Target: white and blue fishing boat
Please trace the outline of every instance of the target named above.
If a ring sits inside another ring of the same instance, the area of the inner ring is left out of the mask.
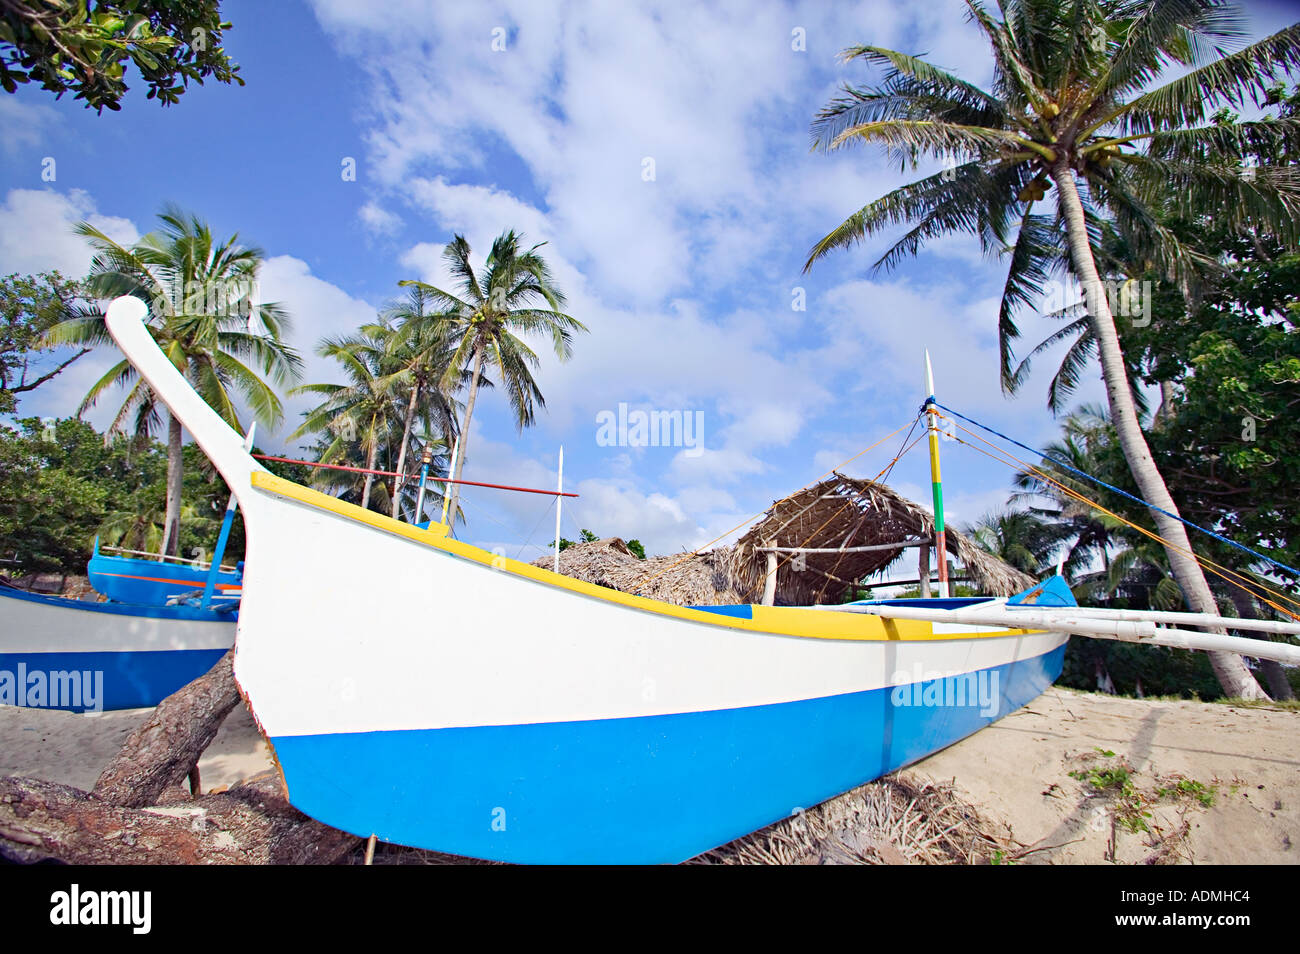
[[[214,577],[208,565],[196,560],[118,555],[102,552],[97,536],[87,568],[89,583],[95,590],[114,602],[155,606],[173,605],[197,592],[202,593],[211,582],[213,588],[212,605],[237,603],[242,593],[242,567],[218,566]]]
[[[239,499],[247,535],[245,584],[238,625],[234,673],[256,720],[273,747],[292,804],[315,819],[357,835],[469,856],[520,862],[675,862],[690,858],[948,746],[1034,699],[1059,675],[1070,628],[1052,621],[1073,602],[1065,585],[1053,581],[1018,600],[974,599],[862,603],[832,608],[759,605],[689,608],[599,586],[496,555],[448,537],[445,524],[419,529],[276,477],[251,458],[238,435],[204,403],[154,343],[143,323],[144,304],[121,297],[108,309],[107,327],[131,363],[192,434]]]
[[[0,583],[0,704],[87,712],[153,706],[178,689],[207,672],[233,644],[235,632],[234,606],[208,610],[192,606],[147,606],[89,602],[29,593]]]

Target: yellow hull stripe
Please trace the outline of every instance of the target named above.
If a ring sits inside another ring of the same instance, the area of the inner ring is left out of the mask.
[[[448,537],[446,524],[434,524],[424,530],[261,471],[252,473],[252,487],[264,492],[318,509],[452,555],[543,584],[562,588],[583,596],[662,615],[710,625],[794,637],[861,640],[942,640],[988,638],[1031,634],[1038,630],[1017,629],[983,633],[958,634],[934,633],[930,622],[911,620],[888,620],[873,616],[793,607],[752,606],[752,619],[741,619],[671,604],[593,584],[495,554]]]

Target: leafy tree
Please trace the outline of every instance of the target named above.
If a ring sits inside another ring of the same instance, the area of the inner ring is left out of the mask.
[[[494,366],[510,401],[519,429],[533,424],[535,407],[546,404],[532,373],[539,359],[521,336],[538,334],[550,337],[555,353],[563,361],[571,356],[573,333],[587,330],[578,320],[558,310],[566,300],[552,279],[549,266],[537,250],[543,243],[523,250],[520,236],[509,230],[496,238],[480,275],[470,263],[471,248],[460,234],[444,247],[443,257],[458,283],[453,293],[423,282],[408,280],[399,284],[423,290],[432,306],[444,312],[457,340],[457,348],[442,381],[448,387],[457,381],[467,367],[471,373],[463,418],[458,429],[461,444],[452,479],[460,480],[466,455],[470,426],[485,365]],[[451,484],[451,511],[456,513],[460,484]]]
[[[1016,310],[1036,300],[1046,279],[1066,260],[1085,291],[1115,430],[1142,497],[1164,512],[1151,511],[1159,532],[1168,541],[1172,570],[1196,611],[1214,613],[1215,601],[1191,548],[1172,496],[1155,464],[1140,425],[1114,318],[1099,272],[1090,226],[1109,219],[1165,274],[1185,281],[1203,260],[1158,221],[1155,212],[1171,200],[1179,212],[1215,208],[1224,222],[1238,228],[1256,224],[1294,241],[1300,184],[1291,167],[1261,166],[1242,176],[1242,163],[1264,144],[1300,141],[1300,122],[1273,116],[1229,127],[1207,121],[1218,107],[1265,95],[1278,76],[1300,66],[1300,23],[1225,56],[1223,47],[1244,35],[1240,14],[1220,0],[1002,0],[998,19],[978,0],[967,0],[968,16],[993,49],[994,79],[990,92],[908,54],[867,44],[844,53],[885,69],[884,83],[865,89],[850,87],[820,112],[813,125],[814,146],[832,150],[856,143],[879,143],[902,168],[928,155],[950,165],[863,207],[814,246],[805,267],[829,253],[903,224],[911,227],[875,264],[887,269],[937,236],[960,231],[977,236],[987,253],[1008,252],[1010,263],[999,320],[1004,383],[1010,378]],[[1254,698],[1264,695],[1239,657],[1217,652],[1212,663],[1228,693]],[[1046,215],[1032,211],[1053,190],[1056,210]],[[1161,83],[1169,66],[1188,68],[1185,74]]]
[[[245,83],[222,47],[223,35],[232,25],[221,20],[218,0],[3,0],[0,4],[0,87],[12,94],[19,85],[35,81],[58,98],[70,91],[96,112],[121,110],[120,101],[127,90],[126,63],[135,66],[148,88],[147,97],[166,105],[176,103],[192,81],[201,85],[209,77],[226,84]]]
[[[646,552],[643,544],[637,539],[631,539],[627,541],[628,548],[637,558],[642,560],[646,559]]]
[[[0,280],[0,414],[12,414],[16,407],[15,395],[31,391],[53,378],[89,352],[90,348],[82,348],[74,354],[59,361],[50,369],[37,369],[32,363],[49,350],[42,340],[45,332],[55,323],[83,312],[85,306],[79,302],[82,292],[79,283],[67,280],[56,271],[29,275],[12,274]]]
[[[156,342],[212,408],[240,433],[244,430],[235,402],[241,397],[263,423],[274,426],[282,416],[282,405],[271,384],[283,385],[296,376],[302,360],[283,339],[288,329],[288,316],[280,304],[257,302],[257,279],[263,256],[261,249],[239,245],[238,234],[218,242],[206,222],[170,206],[159,215],[163,228],[147,235],[131,248],[123,247],[87,222],[76,227],[96,251],[86,292],[102,300],[130,294],[148,303],[148,327]],[[126,395],[109,431],[152,435],[166,409],[125,358],[92,385],[78,412],[91,408],[111,387],[125,387]],[[166,555],[176,555],[180,544],[180,507],[183,478],[182,425],[178,419],[167,413],[168,472],[166,526],[162,548]],[[62,320],[46,332],[47,343],[114,347],[101,313],[95,311]],[[263,330],[254,331],[254,315]]]

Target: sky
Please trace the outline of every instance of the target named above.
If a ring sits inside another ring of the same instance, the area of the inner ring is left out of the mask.
[[[97,115],[72,99],[25,88],[0,98],[0,273],[87,272],[91,252],[71,227],[86,220],[126,243],[153,229],[163,204],[174,203],[264,251],[261,297],[282,303],[293,319],[289,341],[307,358],[303,382],[340,381],[331,365],[311,352],[322,336],[349,333],[399,294],[403,278],[447,283],[440,250],[457,233],[465,236],[480,263],[495,236],[510,228],[542,246],[572,315],[588,327],[565,363],[536,341],[545,406],[532,429],[517,432],[505,399],[488,390],[475,408],[465,478],[533,487],[554,487],[559,448],[564,456],[563,536],[576,539],[580,529],[641,540],[652,553],[692,549],[749,524],[775,500],[815,480],[913,419],[924,396],[924,352],[930,350],[939,401],[1039,447],[1053,439],[1059,426],[1045,407],[1051,355],[1014,399],[1000,391],[995,323],[1006,263],[983,257],[973,237],[946,238],[887,274],[870,269],[891,236],[828,257],[802,273],[811,246],[863,204],[933,169],[899,170],[875,150],[812,153],[808,123],[845,81],[863,86],[879,79],[868,67],[836,58],[850,44],[869,43],[918,54],[979,84],[988,81],[992,63],[959,2],[526,3],[323,0],[225,0],[226,47],[248,85],[192,87],[175,106],[161,107],[133,89],[120,112]],[[461,538],[524,559],[542,554],[555,526],[548,497],[466,488]],[[947,520],[959,527],[1007,504],[1012,472],[961,445],[943,443]],[[103,350],[22,399],[18,415],[67,416],[117,355]],[[621,413],[634,424],[637,412],[681,413],[693,426],[675,446],[650,446],[602,425]],[[923,442],[889,472],[890,485],[915,501],[930,501]],[[286,453],[307,401],[289,398],[280,427],[259,426],[259,446]],[[1265,36],[1297,19],[1287,3],[1247,3],[1252,36]],[[899,448],[900,433],[840,469],[854,476],[877,477]],[[1054,330],[1051,320],[1024,315],[1020,354]],[[1103,399],[1098,372],[1079,389],[1079,402]],[[102,427],[114,411],[111,395],[87,417]]]

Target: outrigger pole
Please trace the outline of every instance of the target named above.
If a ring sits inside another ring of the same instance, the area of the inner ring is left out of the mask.
[[[939,451],[938,411],[936,407],[934,381],[928,348],[925,352],[926,380],[926,399],[922,410],[927,416],[927,428],[929,432],[929,448],[935,531],[934,543],[938,565],[938,594],[940,598],[950,597],[945,534],[944,510]]]
[[[1300,647],[1294,644],[1192,631],[1179,628],[1157,625],[1154,618],[1184,617],[1170,620],[1195,625],[1203,623],[1205,614],[1158,613],[1136,619],[1107,614],[1105,610],[1077,607],[1053,609],[1012,607],[1000,601],[952,610],[940,610],[879,604],[850,604],[824,608],[890,618],[1033,630],[1060,631],[1082,636],[1192,650],[1228,652],[1300,666]],[[1258,621],[1214,617],[1215,625],[1237,628],[1259,629]],[[1267,632],[1300,634],[1300,627],[1275,622]]]

